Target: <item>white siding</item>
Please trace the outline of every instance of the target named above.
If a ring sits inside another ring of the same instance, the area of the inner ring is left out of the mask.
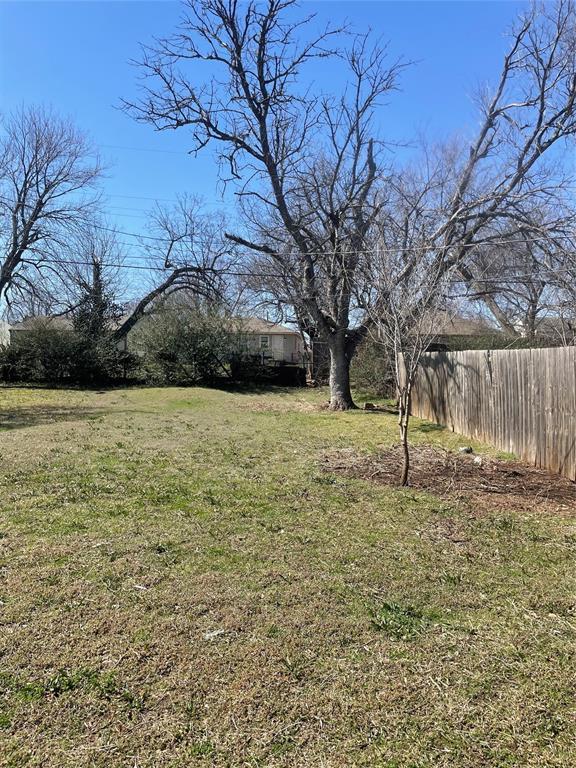
[[[261,333],[251,333],[247,335],[247,344],[248,352],[253,355],[258,354],[262,356],[264,361],[288,362],[297,364],[302,362],[302,353],[301,340],[299,336],[295,334]],[[268,340],[267,346],[262,346],[261,339],[264,335]]]
[[[9,344],[10,342],[9,324],[3,321],[0,321],[0,345],[4,346]]]

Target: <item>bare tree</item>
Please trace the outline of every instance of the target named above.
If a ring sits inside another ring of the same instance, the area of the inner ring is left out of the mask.
[[[558,320],[556,329],[560,342],[565,345],[576,344],[576,239],[575,214],[560,241],[552,244],[547,248],[545,256],[546,264],[550,271],[549,276],[554,293],[554,313]]]
[[[488,309],[504,334],[512,339],[523,338],[533,341],[539,336],[549,336],[551,322],[558,320],[562,302],[560,286],[565,267],[561,262],[560,254],[564,238],[557,239],[552,230],[537,230],[527,231],[521,236],[517,233],[509,239],[503,233],[502,240],[494,244],[476,247],[461,268],[467,290],[463,293],[470,301],[483,303]],[[555,260],[558,266],[551,266]]]
[[[423,199],[416,191],[428,190],[428,185],[424,183],[425,174],[413,172],[406,174],[395,186],[400,192],[391,196],[381,223],[381,237],[366,256],[357,274],[356,290],[358,294],[358,302],[370,319],[369,332],[373,341],[382,347],[386,357],[393,363],[393,379],[396,386],[398,406],[398,425],[403,458],[400,480],[402,486],[408,485],[410,466],[409,427],[412,390],[421,358],[449,320],[454,309],[450,296],[452,283],[456,270],[456,265],[447,266],[428,245],[428,229],[422,225],[420,207],[414,202]]]
[[[535,4],[529,12],[520,18],[511,35],[511,41],[495,90],[480,94],[479,103],[482,119],[477,136],[463,152],[452,146],[444,150],[443,157],[423,188],[417,189],[418,201],[414,213],[428,229],[427,246],[437,252],[437,260],[448,268],[457,263],[466,278],[466,263],[471,250],[481,243],[486,245],[501,239],[504,227],[509,238],[530,231],[533,224],[532,212],[539,207],[548,209],[554,200],[565,198],[573,181],[573,170],[567,162],[576,131],[576,12],[573,0],[560,0],[545,5]],[[417,200],[411,190],[412,203]]]
[[[235,0],[187,0],[186,14],[177,34],[145,52],[143,71],[149,80],[141,103],[126,105],[133,115],[161,130],[189,127],[195,151],[209,144],[216,145],[223,177],[239,182],[238,193],[244,204],[246,231],[229,235],[235,242],[278,263],[287,279],[298,306],[328,345],[331,358],[331,407],[338,410],[353,407],[349,378],[349,364],[355,348],[367,330],[355,311],[350,281],[379,207],[374,192],[379,170],[379,150],[372,121],[375,107],[395,86],[400,64],[386,65],[386,49],[369,43],[367,36],[349,36],[345,29],[327,29],[300,41],[302,28],[313,29],[313,16],[295,22],[288,14],[295,0],[271,0],[241,4]],[[342,67],[342,78],[348,85],[339,98],[321,96],[299,82],[306,63],[325,58]],[[203,70],[209,72],[208,79],[194,81]],[[345,52],[339,49],[347,39],[351,43]]]
[[[425,147],[417,164],[388,179],[386,208],[381,213],[379,244],[403,252],[404,267],[396,276],[400,282],[410,282],[412,271],[417,268],[423,251],[436,255],[432,265],[434,274],[457,267],[460,275],[472,293],[479,295],[500,323],[513,333],[515,327],[481,279],[490,265],[498,272],[498,262],[502,263],[502,248],[518,241],[538,240],[545,249],[557,241],[558,228],[564,221],[574,174],[569,161],[576,133],[576,13],[573,0],[560,0],[544,5],[535,4],[516,24],[497,84],[491,93],[487,88],[479,97],[481,120],[477,135],[468,146],[453,141],[433,148]],[[559,216],[535,217],[535,211],[557,211]],[[540,299],[541,291],[535,276],[533,301]]]
[[[13,320],[33,316],[45,315],[60,316],[67,315],[71,317],[84,305],[99,294],[107,296],[107,305],[115,307],[115,313],[119,315],[129,289],[128,273],[123,246],[119,242],[115,230],[99,217],[84,221],[82,228],[73,228],[64,243],[51,254],[50,261],[43,271],[34,270],[30,275],[26,289],[21,291],[17,285],[11,298],[11,306],[8,316]]]
[[[41,272],[55,270],[54,262],[59,249],[63,247],[74,230],[83,224],[95,207],[94,189],[101,172],[101,167],[86,138],[72,123],[40,108],[28,108],[17,112],[5,121],[0,140],[0,299],[9,303],[11,294],[15,299],[35,291],[39,284],[35,277]]]
[[[400,398],[400,430],[405,453],[403,481],[407,481],[409,461],[407,435],[411,388],[416,367],[427,344],[432,340],[436,329],[429,322],[450,292],[457,273],[472,289],[482,288],[482,271],[476,268],[483,254],[489,263],[497,261],[499,245],[531,236],[549,244],[553,236],[549,221],[536,232],[533,210],[564,204],[572,180],[567,166],[561,165],[563,142],[573,141],[576,130],[575,6],[570,0],[562,0],[554,5],[535,7],[517,23],[495,92],[481,99],[482,121],[477,136],[467,149],[455,142],[423,151],[419,164],[393,176],[388,182],[386,203],[380,213],[380,232],[368,255],[357,287],[363,308],[372,318],[380,339],[403,364],[395,366]],[[485,289],[481,295],[488,305],[496,306]]]
[[[239,249],[225,237],[225,220],[219,213],[204,213],[200,200],[184,196],[171,208],[158,207],[151,215],[151,224],[147,238],[142,240],[141,247],[148,257],[152,286],[136,304],[115,332],[116,339],[123,338],[146,313],[153,311],[156,303],[178,292],[186,292],[211,302],[225,304],[232,301],[235,291],[234,273],[240,262]]]
[[[109,298],[110,302],[119,307],[125,299],[128,289],[127,266],[125,248],[120,242],[114,228],[99,219],[87,221],[80,231],[73,232],[65,244],[57,253],[57,275],[50,271],[42,279],[44,290],[52,295],[53,312],[60,314],[72,314],[99,285]]]
[[[401,486],[408,486],[410,466],[409,427],[412,391],[418,369],[423,355],[438,335],[439,331],[449,315],[449,305],[443,297],[445,285],[450,273],[438,269],[438,265],[428,258],[421,258],[414,270],[409,284],[396,278],[404,266],[402,261],[389,255],[379,259],[380,268],[376,277],[378,293],[382,300],[382,305],[376,303],[372,309],[374,320],[372,338],[383,347],[390,359],[394,361],[394,379],[396,384],[398,407],[398,423],[403,459],[400,481]]]
[[[567,191],[571,180],[561,152],[576,133],[575,7],[573,0],[533,6],[516,24],[497,84],[479,95],[480,125],[476,136],[466,149],[453,144],[423,159],[418,173],[407,171],[387,181],[384,200],[376,188],[382,173],[372,123],[374,107],[395,85],[399,65],[385,66],[384,49],[370,47],[366,38],[353,38],[349,52],[337,52],[344,30],[329,30],[300,45],[284,15],[293,0],[273,0],[241,6],[234,0],[205,0],[187,5],[189,11],[177,35],[145,53],[143,72],[151,79],[140,104],[128,105],[136,117],[162,130],[189,126],[197,151],[209,143],[216,144],[222,166],[241,184],[239,192],[244,205],[247,234],[232,236],[235,241],[278,262],[297,302],[330,348],[332,408],[352,407],[349,383],[349,359],[372,323],[366,306],[354,303],[356,274],[365,254],[382,235],[374,235],[374,223],[385,221],[390,230],[384,241],[402,249],[404,264],[396,279],[408,283],[420,257],[406,248],[405,224],[419,236],[420,248],[435,256],[431,264],[434,274],[448,272],[457,264],[463,271],[472,248],[498,240],[506,223],[509,236],[526,228],[526,212]],[[346,62],[350,86],[338,100],[315,96],[297,81],[307,61],[338,56]],[[213,74],[210,80],[195,84],[188,68],[199,63],[207,64]],[[394,221],[401,200],[404,208],[398,221]],[[392,215],[384,210],[392,196]]]

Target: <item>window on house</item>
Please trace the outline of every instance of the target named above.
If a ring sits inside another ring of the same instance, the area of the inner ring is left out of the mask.
[[[262,335],[264,336],[260,336],[260,349],[266,350],[270,348],[270,336],[266,336]]]

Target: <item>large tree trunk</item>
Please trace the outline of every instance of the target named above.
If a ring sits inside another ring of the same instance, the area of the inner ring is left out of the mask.
[[[534,341],[536,337],[536,327],[537,323],[538,307],[536,303],[530,302],[526,316],[526,320],[525,335],[530,341]]]
[[[329,340],[330,362],[330,374],[329,378],[330,394],[330,410],[347,410],[355,408],[350,388],[350,364],[353,351],[347,343],[346,337],[343,332],[335,335]]]

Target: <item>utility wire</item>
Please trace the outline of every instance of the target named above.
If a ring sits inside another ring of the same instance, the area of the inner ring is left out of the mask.
[[[220,270],[214,267],[207,267],[191,265],[175,265],[171,267],[136,264],[132,264],[125,262],[114,263],[110,262],[99,262],[100,266],[105,268],[129,269],[159,272],[166,272],[172,269],[186,269],[191,272],[204,273],[210,273],[224,277],[265,277],[277,279],[281,276],[276,273],[271,273],[248,271],[229,270],[224,267]],[[39,267],[43,264],[61,264],[81,266],[93,266],[95,262],[71,259],[41,258],[36,263]],[[513,283],[532,278],[532,274],[528,273],[506,278],[473,278],[476,282],[501,284],[506,283]],[[547,275],[573,274],[568,268],[547,269],[543,272]],[[469,282],[461,277],[452,276],[449,281],[456,284]]]
[[[182,202],[182,199],[172,198],[162,198],[150,196],[146,196],[128,195],[116,193],[104,193],[105,197],[119,198],[137,200],[145,200],[158,203],[159,202],[165,202],[174,204],[178,204]],[[212,200],[206,200],[203,196],[198,195],[200,202],[210,205],[226,205],[230,203],[222,199]]]
[[[392,248],[379,248],[344,250],[338,251],[338,255],[374,254],[390,254],[397,255],[402,252],[431,252],[461,248],[476,248],[480,245],[486,246],[537,243],[550,243],[550,238],[540,237],[538,238],[514,238],[498,240],[487,240],[479,244],[474,243],[458,245],[416,246]],[[143,238],[168,244],[173,243],[173,239],[147,235],[124,231],[93,224],[95,228],[137,238]],[[294,255],[307,256],[330,255],[330,250],[316,251],[298,252]],[[192,233],[191,239],[201,245],[203,240],[195,238]],[[560,240],[570,240],[568,235],[555,237]]]
[[[125,150],[141,152],[159,153],[163,154],[186,155],[190,156],[194,151],[176,150],[170,150],[150,148],[104,144],[98,144],[99,147],[110,149]]]
[[[451,250],[461,248],[476,248],[480,246],[487,246],[535,243],[549,243],[551,239],[543,237],[531,238],[488,239],[480,243],[441,245],[417,246],[390,248],[380,248],[341,250],[337,251],[337,255],[384,254],[398,255],[403,252],[433,252]],[[137,233],[92,223],[91,226],[96,229],[139,239],[144,239],[169,244],[173,243],[175,239]],[[298,252],[294,255],[305,256],[331,255],[329,250]],[[569,235],[554,236],[556,240],[571,240]],[[203,241],[192,234],[191,239],[201,245]],[[14,202],[9,198],[0,196],[3,201]],[[294,254],[290,252],[284,255],[290,256]]]

